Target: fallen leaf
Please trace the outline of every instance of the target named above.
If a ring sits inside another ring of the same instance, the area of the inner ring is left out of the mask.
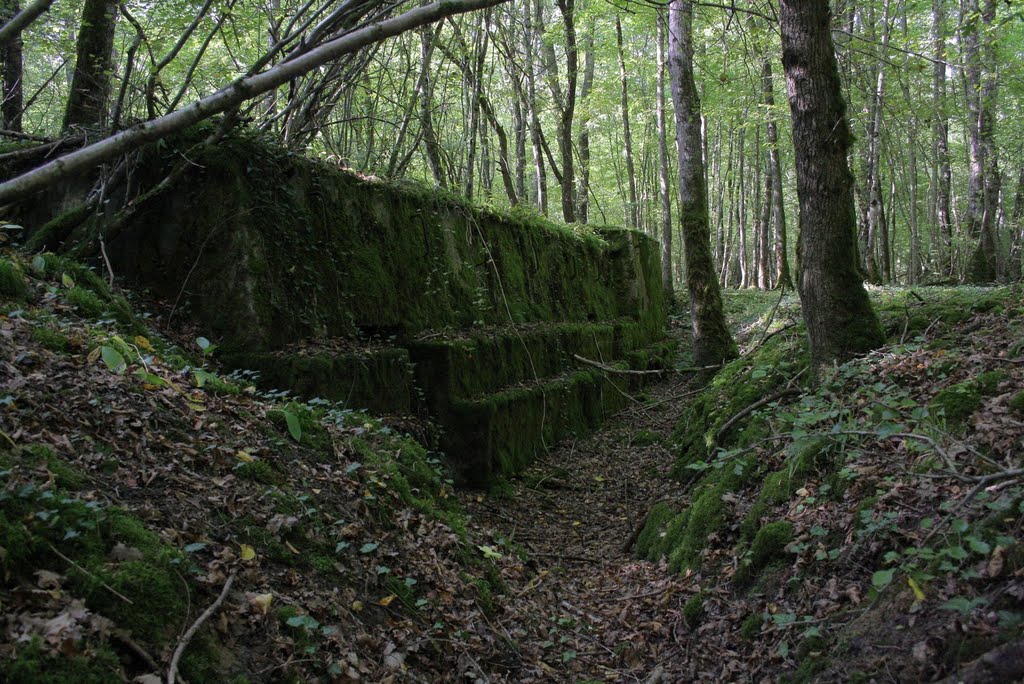
[[[241,559],[244,561],[250,561],[256,558],[256,553],[254,549],[251,545],[245,544],[241,544]]]

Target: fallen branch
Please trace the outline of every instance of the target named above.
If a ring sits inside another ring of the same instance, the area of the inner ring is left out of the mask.
[[[620,369],[583,357],[577,354],[572,355],[579,362],[592,366],[608,373],[628,375],[660,375],[664,373],[664,370],[642,370]]]
[[[237,575],[237,571],[233,571],[228,577],[220,594],[214,602],[197,619],[182,636],[173,654],[168,671],[167,684],[175,684],[177,677],[178,664],[187,646],[204,622],[214,615],[224,602]]]
[[[1024,640],[1017,641],[1004,644],[990,651],[963,667],[959,668],[957,672],[942,680],[940,684],[953,684],[961,682],[969,684],[975,684],[1017,681],[1024,675]]]
[[[724,434],[739,421],[763,406],[786,396],[797,395],[801,394],[803,390],[796,388],[787,388],[755,402],[739,412],[727,421],[722,426],[717,432],[715,438],[716,442],[720,441]]]

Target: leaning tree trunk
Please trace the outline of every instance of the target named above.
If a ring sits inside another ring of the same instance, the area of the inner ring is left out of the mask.
[[[77,44],[77,57],[63,124],[64,130],[74,126],[89,128],[99,128],[105,126],[113,69],[113,45],[118,7],[117,0],[85,0]]]
[[[2,104],[0,104],[0,117],[4,129],[20,133],[22,129],[22,114],[24,106],[23,85],[23,44],[20,32],[16,32],[5,44],[0,44],[0,58],[3,62]],[[15,0],[0,0],[0,24],[7,23],[20,12],[20,4]]]
[[[1024,253],[1024,163],[1022,163],[1019,170],[1012,221],[1012,233],[1010,257],[1008,263],[1006,277],[1012,281],[1017,281],[1021,279],[1022,273],[1021,269]]]
[[[692,40],[693,0],[672,0],[669,10],[669,68],[676,121],[679,177],[679,209],[686,266],[686,277],[689,294],[693,338],[694,360],[697,365],[709,365],[723,362],[736,356],[737,349],[725,323],[721,293],[716,276],[711,250],[702,143],[700,105],[693,74],[693,45]]]
[[[822,0],[780,0],[780,22],[784,68],[792,117],[799,209],[799,290],[809,338],[812,361],[818,367],[879,347],[886,340],[862,283],[858,267],[853,180],[847,159],[851,138],[830,29],[830,9]]]

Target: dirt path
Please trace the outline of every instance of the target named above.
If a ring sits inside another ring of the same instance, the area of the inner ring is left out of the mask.
[[[623,410],[594,435],[561,443],[496,495],[471,497],[466,506],[475,526],[490,530],[497,548],[524,550],[527,558],[522,577],[514,578],[507,596],[496,602],[495,628],[512,640],[519,664],[515,671],[490,670],[482,663],[483,681],[677,681],[701,677],[689,663],[691,637],[682,617],[683,604],[696,592],[694,579],[675,576],[659,565],[636,560],[624,549],[651,506],[660,500],[681,495],[679,487],[665,476],[674,459],[667,447],[674,425],[697,384],[693,378],[678,376],[646,388],[645,405]]]

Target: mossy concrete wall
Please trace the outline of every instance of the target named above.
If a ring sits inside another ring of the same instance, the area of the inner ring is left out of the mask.
[[[318,396],[381,413],[426,412],[443,427],[442,445],[465,481],[481,484],[516,471],[541,450],[563,436],[593,429],[606,414],[622,406],[621,378],[611,379],[573,359],[576,354],[606,363],[648,368],[657,361],[666,320],[657,243],[639,233],[610,229],[577,234],[528,214],[498,214],[422,188],[369,181],[240,136],[188,156],[193,163],[184,182],[148,203],[106,248],[116,273],[181,308],[220,346],[219,356],[230,365],[260,371],[266,384],[308,398]]]
[[[196,155],[189,176],[177,190],[149,203],[130,228],[107,246],[116,272],[168,299],[188,305],[195,320],[225,347],[247,351],[279,349],[298,340],[367,334],[404,337],[430,330],[508,323],[611,320],[625,316],[636,320],[650,338],[663,329],[664,315],[657,244],[636,232],[605,230],[583,238],[531,216],[499,215],[415,186],[401,187],[366,180],[243,138],[229,139]]]

